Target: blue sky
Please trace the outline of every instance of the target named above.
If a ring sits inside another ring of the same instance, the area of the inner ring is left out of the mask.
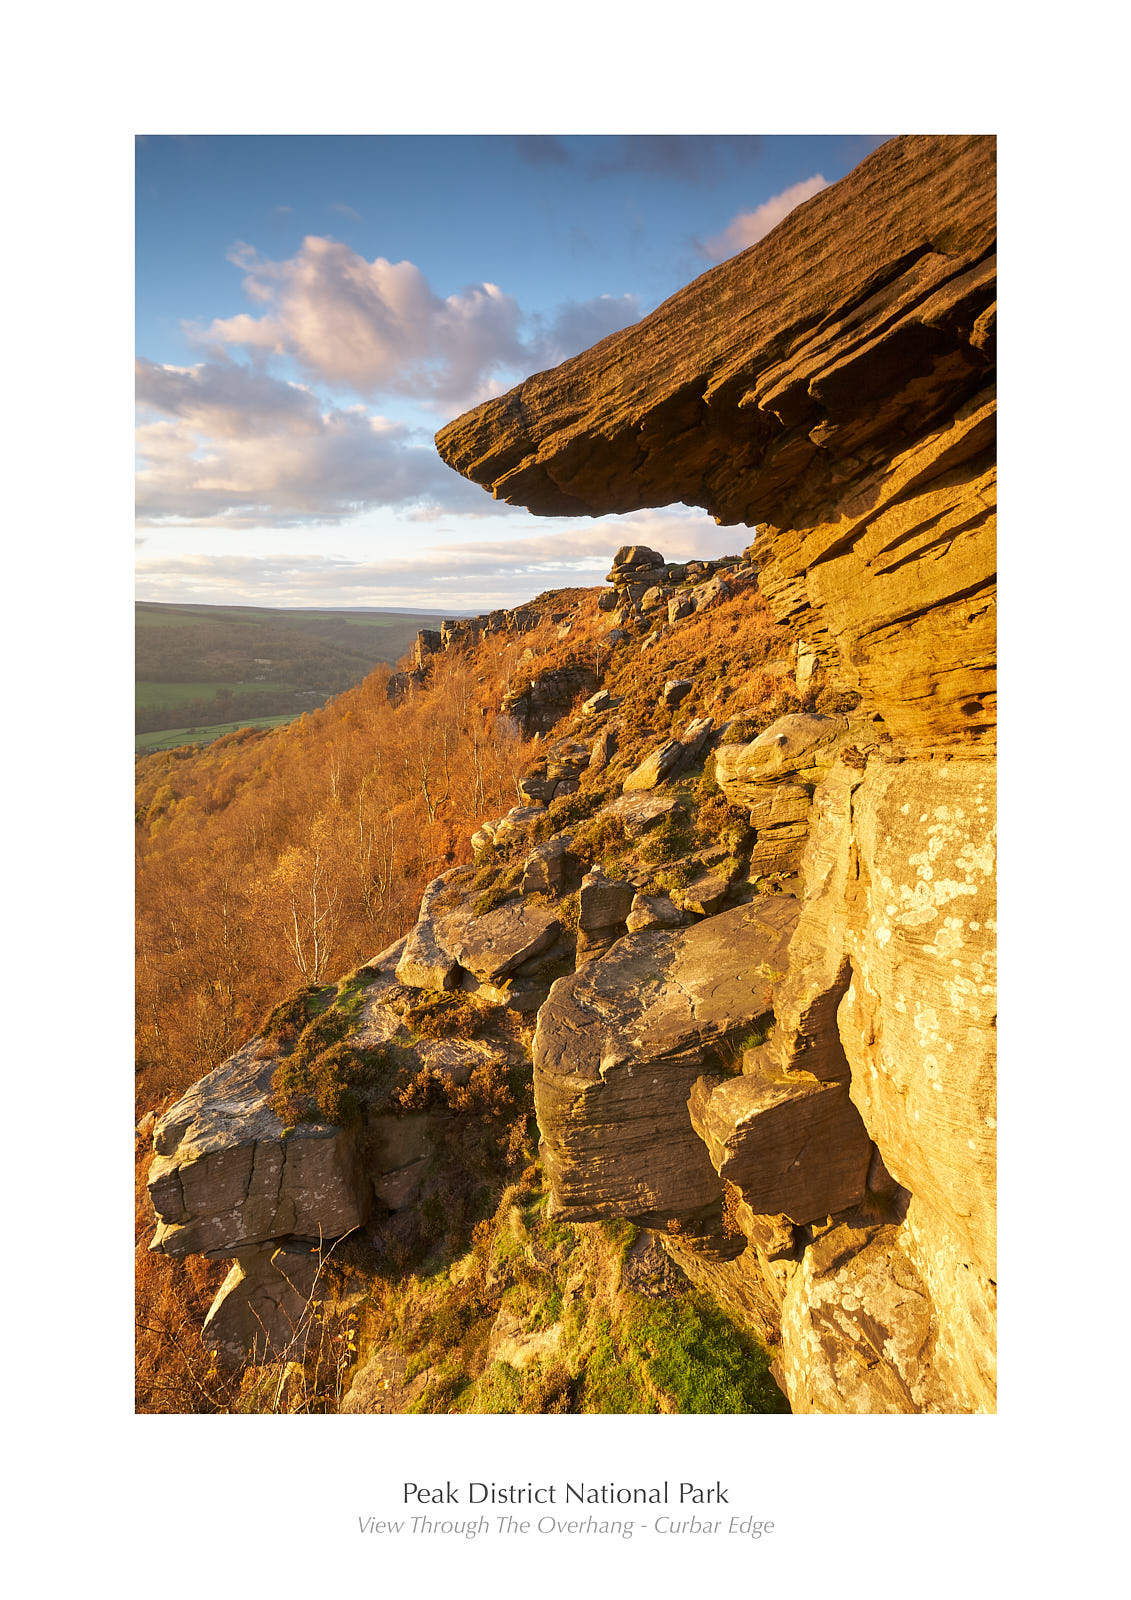
[[[759,238],[795,205],[851,170],[884,136],[285,136],[140,138],[137,145],[138,595],[146,599],[280,605],[370,605],[462,610],[514,602],[548,587],[599,581],[617,544],[642,539],[672,557],[723,553],[745,544],[744,529],[720,529],[699,512],[672,508],[617,518],[544,520],[500,504],[447,469],[435,454],[431,435],[453,415],[635,321],[708,267]]]

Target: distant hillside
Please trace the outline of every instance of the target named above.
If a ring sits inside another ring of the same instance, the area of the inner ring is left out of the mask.
[[[136,606],[136,730],[139,749],[167,740],[172,729],[187,743],[217,737],[217,729],[295,717],[361,681],[377,664],[393,665],[410,647],[419,628],[439,626],[439,614],[372,610],[300,610],[139,602]]]

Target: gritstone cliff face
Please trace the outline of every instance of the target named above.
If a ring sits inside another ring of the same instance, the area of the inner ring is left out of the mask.
[[[995,202],[993,140],[975,136],[898,138],[793,213],[760,243],[693,282],[641,323],[449,424],[436,438],[443,459],[496,496],[547,516],[625,512],[682,501],[757,530],[750,552],[764,596],[796,640],[798,681],[818,666],[858,702],[850,727],[778,729],[726,755],[718,781],[801,858],[800,906],[771,998],[777,1026],[769,1044],[748,1051],[741,1076],[717,1085],[679,1061],[680,1041],[646,1018],[629,1027],[630,1050],[601,1055],[590,1026],[584,1051],[568,1043],[614,978],[609,956],[560,983],[541,1015],[534,1059],[541,1126],[560,1207],[673,1222],[667,1245],[690,1275],[740,1312],[771,1297],[781,1311],[781,1376],[795,1411],[982,1411],[994,1407],[994,1120]],[[633,984],[671,981],[670,933],[629,934],[612,952]],[[729,1182],[747,1243],[738,1254],[711,1247],[711,1216]],[[741,974],[766,961],[735,932],[725,943]],[[664,1063],[653,1093],[639,1094],[653,1057]]]

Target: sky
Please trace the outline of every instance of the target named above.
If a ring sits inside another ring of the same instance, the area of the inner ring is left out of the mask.
[[[732,553],[748,542],[744,529],[720,528],[700,510],[676,507],[600,519],[543,519],[500,503],[450,470],[434,451],[433,433],[459,413],[635,322],[700,273],[762,237],[795,206],[851,171],[885,136],[359,136],[141,136],[136,142],[137,596],[143,600],[285,606],[379,607],[464,612],[517,603],[547,588],[600,583],[618,544],[643,541],[676,559]]]

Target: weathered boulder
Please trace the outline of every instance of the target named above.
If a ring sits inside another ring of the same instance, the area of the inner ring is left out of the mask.
[[[582,879],[579,900],[579,924],[576,945],[576,963],[579,967],[604,955],[625,932],[628,913],[635,895],[635,887],[631,882],[608,880],[598,865]]]
[[[796,1225],[819,1220],[858,1202],[863,1196],[872,1150],[871,1142],[850,1099],[847,1082],[824,1082],[806,1073],[776,1073],[767,1062],[764,1051],[749,1050],[743,1076],[715,1085],[700,1079],[691,1098],[691,1117],[721,1178],[735,1184],[751,1211],[758,1215],[783,1215]]]
[[[520,899],[502,905],[482,916],[476,916],[468,906],[445,914],[437,922],[437,935],[458,966],[490,984],[500,984],[525,963],[549,949],[557,940],[561,927],[559,915],[553,907]]]
[[[624,1215],[653,1227],[672,1222],[704,1237],[718,1231],[722,1188],[705,1146],[691,1125],[687,1097],[715,1047],[772,1007],[773,980],[764,973],[783,969],[798,904],[786,895],[741,907],[680,931],[625,934],[603,958],[556,982],[540,1013],[534,1042],[535,1094],[545,1164],[552,1183],[555,1209],[573,1221]]]
[[[632,882],[617,881],[606,878],[600,868],[595,868],[583,878],[580,893],[580,908],[579,924],[587,933],[623,925],[636,895]]]
[[[620,546],[613,559],[612,568],[607,581],[614,584],[622,582],[630,575],[664,565],[664,557],[657,551],[644,545]]]
[[[807,824],[813,792],[808,786],[783,780],[773,784],[762,785],[748,784],[739,803],[749,805],[749,818],[751,826],[760,831],[787,825]]]
[[[665,741],[645,758],[624,781],[622,789],[625,794],[653,789],[695,761],[709,738],[713,727],[712,718],[694,719],[679,736]]]
[[[599,815],[619,820],[629,836],[635,838],[643,836],[675,813],[687,814],[688,808],[687,801],[681,796],[665,792],[646,791],[626,792],[601,809]]]
[[[156,1155],[150,1169],[147,1186],[159,1224],[150,1248],[178,1257],[196,1253],[220,1257],[234,1255],[249,1245],[295,1235],[332,1240],[362,1223],[369,1205],[369,1186],[362,1170],[355,1131],[311,1122],[287,1129],[271,1108],[271,1081],[278,1059],[261,1053],[262,1041],[258,1038],[198,1082],[157,1123],[154,1140]]]
[[[749,872],[751,879],[772,874],[791,874],[798,869],[803,852],[807,831],[803,823],[760,831],[749,858]]]
[[[679,704],[693,689],[693,682],[689,679],[678,679],[676,680],[668,680],[665,684],[662,695],[663,704],[668,707],[673,707]]]
[[[596,673],[587,666],[545,670],[523,687],[511,690],[504,698],[500,708],[501,714],[514,720],[523,734],[528,737],[536,732],[546,733],[568,711],[579,694],[590,695],[597,687]]]
[[[996,1165],[995,1041],[996,1031],[996,828],[994,771],[987,763],[951,761],[871,767],[853,798],[853,839],[859,874],[853,912],[844,939],[853,975],[838,1010],[839,1033],[852,1071],[852,1096],[893,1177],[915,1195],[924,1217],[936,1215],[987,1279],[996,1277],[994,1185]]]
[[[792,1274],[782,1310],[783,1349],[780,1358],[781,1378],[795,1414],[840,1412],[872,1414],[966,1410],[943,1380],[933,1354],[940,1335],[939,1321],[922,1277],[901,1245],[901,1231],[893,1226],[870,1227],[838,1222],[820,1234],[804,1254],[799,1268]]]
[[[397,980],[408,987],[428,989],[451,990],[458,984],[457,960],[438,936],[433,912],[436,902],[449,891],[451,874],[441,874],[428,885],[422,898],[417,921],[409,933],[396,967]]]
[[[589,768],[594,771],[600,771],[607,767],[616,749],[616,734],[614,729],[607,727],[598,736],[591,747],[589,764]]]
[[[780,718],[749,744],[722,744],[715,752],[715,779],[733,805],[753,805],[766,799],[766,786],[778,779],[796,775],[815,781],[831,768],[835,760],[837,743],[848,730],[844,717],[819,715],[815,713],[795,713]]]
[[[687,920],[679,907],[665,894],[651,896],[638,892],[633,898],[626,924],[627,932],[639,932],[657,928],[669,928],[681,926]]]
[[[540,819],[541,807],[513,807],[503,818],[490,826],[490,837],[493,844],[505,844],[522,836],[532,824]]]
[[[700,916],[710,916],[718,912],[725,903],[731,888],[731,878],[717,869],[707,868],[694,876],[688,884],[672,888],[671,897],[677,907]]]
[[[248,1360],[256,1364],[302,1359],[315,1326],[310,1304],[320,1269],[319,1241],[291,1241],[284,1245],[269,1244],[240,1252],[206,1315],[202,1336],[205,1347],[214,1352],[220,1365],[237,1366]]]
[[[544,843],[535,847],[524,863],[521,885],[522,894],[541,893],[555,896],[570,892],[575,885],[580,865],[579,858],[570,850],[571,836],[559,835]]]

